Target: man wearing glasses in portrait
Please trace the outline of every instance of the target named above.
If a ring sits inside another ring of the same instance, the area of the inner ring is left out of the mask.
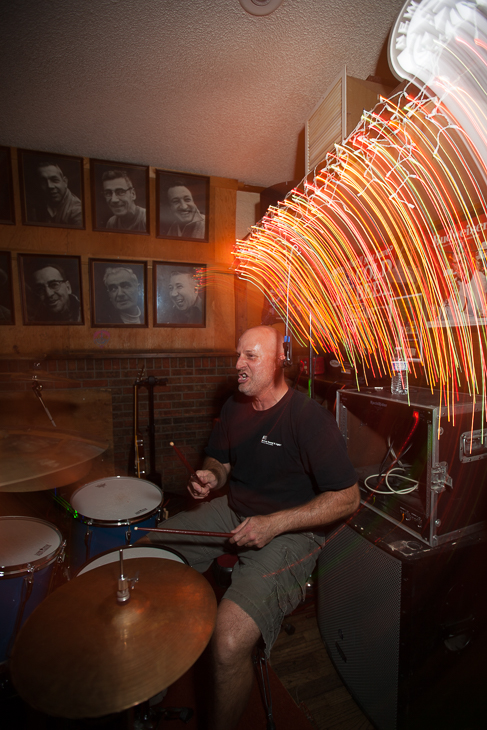
[[[48,322],[81,322],[81,308],[79,299],[73,293],[71,284],[63,268],[55,263],[41,266],[32,272],[30,284],[34,299],[35,309],[28,314],[29,321]]]
[[[120,231],[140,231],[145,233],[147,229],[146,224],[146,209],[141,207],[136,204],[136,191],[126,171],[122,170],[107,170],[102,176],[103,195],[113,215],[108,220],[105,226],[107,230]]]

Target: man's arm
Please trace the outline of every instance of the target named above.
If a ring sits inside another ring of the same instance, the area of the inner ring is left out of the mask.
[[[193,498],[198,499],[202,499],[206,498],[211,490],[221,488],[225,485],[230,469],[230,464],[222,464],[214,458],[207,456],[204,461],[202,470],[196,471],[196,474],[204,485],[204,487],[191,479],[188,484],[188,489]]]
[[[360,503],[360,495],[357,483],[352,486],[343,490],[325,492],[317,496],[308,503],[298,507],[276,512],[266,516],[255,516],[247,518],[236,528],[232,531],[234,535],[230,542],[242,546],[262,548],[278,535],[289,532],[308,531],[350,516],[358,507]]]

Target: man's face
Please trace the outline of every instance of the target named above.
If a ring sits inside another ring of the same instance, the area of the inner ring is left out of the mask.
[[[168,198],[171,209],[175,218],[180,222],[184,224],[190,223],[193,219],[197,209],[190,191],[184,186],[176,186],[168,190]]]
[[[62,200],[66,191],[68,184],[68,180],[57,166],[53,165],[39,168],[38,172],[41,188],[50,203],[57,204]]]
[[[121,217],[135,212],[136,203],[135,205],[136,194],[134,188],[130,185],[129,181],[124,178],[115,178],[117,179],[103,181],[103,191],[106,201],[112,212],[116,216]]]
[[[277,368],[277,361],[276,340],[265,331],[257,329],[253,329],[244,333],[240,339],[237,348],[238,359],[236,365],[238,377],[238,388],[241,393],[251,397],[262,396],[273,387],[275,381]]]
[[[133,279],[128,271],[123,270],[109,275],[106,281],[106,285],[109,298],[115,308],[122,312],[130,314],[136,314],[138,306],[139,290],[139,285]]]
[[[34,286],[36,294],[47,309],[58,315],[69,310],[69,296],[72,290],[69,281],[63,281],[61,274],[56,268],[48,266],[38,271],[34,275]]]
[[[198,292],[198,286],[194,278],[190,274],[182,273],[180,274],[173,274],[170,278],[169,291],[172,301],[176,308],[182,311],[185,311],[191,308],[194,304],[197,298]]]

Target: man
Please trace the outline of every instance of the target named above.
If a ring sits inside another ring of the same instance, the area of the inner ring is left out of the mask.
[[[105,270],[103,281],[105,286],[111,306],[108,312],[101,315],[101,322],[106,323],[131,324],[144,324],[144,316],[139,306],[139,299],[141,295],[142,289],[137,277],[133,270],[128,267],[110,267]]]
[[[83,227],[82,205],[80,199],[71,192],[68,187],[68,180],[58,165],[49,161],[41,161],[37,167],[37,175],[42,198],[42,204],[34,208],[31,214],[32,221],[76,227]]]
[[[169,287],[170,298],[173,305],[173,309],[169,317],[172,322],[177,322],[183,324],[191,324],[195,325],[203,323],[203,303],[201,295],[199,291],[199,285],[194,273],[188,272],[187,268],[172,271],[170,276]]]
[[[80,301],[72,292],[72,288],[63,268],[56,264],[50,264],[42,267],[32,273],[32,288],[36,301],[36,308],[29,317],[30,321],[69,322],[81,322],[81,312]]]
[[[206,231],[205,226],[205,216],[200,213],[193,199],[192,194],[183,181],[176,181],[167,191],[167,197],[172,214],[175,220],[168,229],[167,236],[175,236],[187,239],[204,239]]]
[[[117,170],[110,170],[103,173],[102,178],[103,194],[108,205],[113,214],[108,220],[105,227],[110,230],[131,231],[140,231],[145,233],[147,231],[146,220],[146,210],[136,204],[136,192],[128,175],[125,171]]]
[[[195,569],[203,573],[215,558],[233,546],[239,558],[232,575],[232,583],[219,605],[211,646],[214,692],[209,726],[213,730],[230,730],[236,726],[248,699],[253,679],[252,652],[262,635],[268,655],[278,633],[283,617],[294,609],[305,594],[306,584],[324,540],[323,526],[350,516],[359,506],[359,492],[355,473],[347,457],[345,444],[331,413],[300,392],[287,388],[282,367],[284,359],[282,336],[272,327],[260,326],[245,332],[240,339],[237,350],[238,393],[227,401],[210,438],[202,470],[196,472],[202,485],[191,479],[188,488],[195,500],[202,500],[229,481],[229,495],[201,503],[196,509],[178,514],[164,523],[164,527],[232,533],[231,539],[196,536],[149,534],[145,540],[175,546]]]

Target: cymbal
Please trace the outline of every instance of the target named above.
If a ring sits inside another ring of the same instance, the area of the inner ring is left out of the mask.
[[[42,385],[46,384],[63,385],[67,387],[73,387],[73,384],[80,381],[60,376],[54,373],[49,373],[41,371],[26,371],[24,372],[6,373],[4,372],[0,373],[0,381],[15,382],[39,383]]]
[[[205,578],[187,565],[166,559],[134,558],[124,564],[129,576],[137,574],[139,578],[126,605],[119,605],[116,600],[119,563],[106,564],[80,575],[51,593],[29,617],[17,636],[10,660],[10,670],[13,683],[20,696],[34,708],[50,715],[75,719],[101,716],[122,711],[147,700],[174,682],[191,667],[209,642],[215,624],[216,600],[212,588]]]
[[[85,476],[91,468],[91,461],[105,451],[108,447],[108,442],[86,438],[80,434],[53,428],[49,430],[39,429],[0,428],[0,492],[27,492],[51,489],[70,484]]]

